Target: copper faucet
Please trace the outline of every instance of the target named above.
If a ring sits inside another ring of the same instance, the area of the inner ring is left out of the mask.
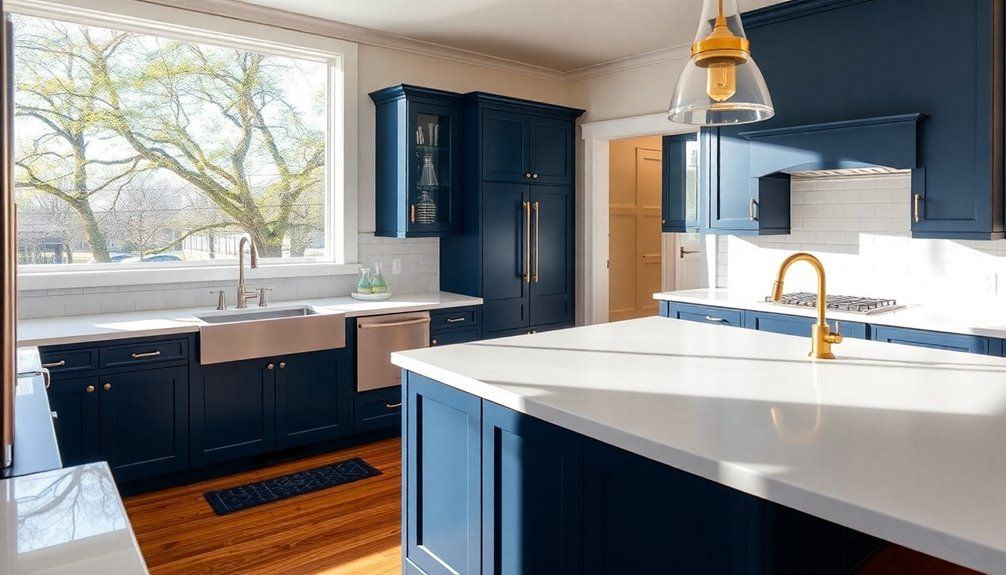
[[[817,359],[835,359],[835,355],[831,351],[831,346],[842,342],[843,338],[839,332],[839,326],[836,321],[836,332],[831,332],[826,320],[826,280],[824,266],[817,257],[805,252],[801,252],[789,256],[781,265],[773,289],[771,297],[772,301],[779,301],[783,296],[784,278],[790,266],[797,261],[804,261],[808,263],[814,268],[818,278],[817,299],[817,321],[811,328],[812,349],[809,355]]]

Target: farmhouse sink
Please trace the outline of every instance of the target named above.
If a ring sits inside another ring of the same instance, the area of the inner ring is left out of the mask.
[[[211,312],[195,316],[202,322],[200,326],[200,364],[207,365],[249,359],[278,357],[292,354],[341,348],[345,346],[345,317],[343,313],[337,313],[308,306]]]

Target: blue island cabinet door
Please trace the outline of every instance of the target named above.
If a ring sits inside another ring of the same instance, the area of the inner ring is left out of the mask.
[[[480,464],[481,400],[475,397],[413,373],[407,373],[404,456],[405,464],[404,493],[406,573],[414,573],[416,568],[426,575],[478,575],[480,571],[480,498],[481,468]]]
[[[276,364],[276,448],[284,448],[308,444],[332,439],[348,433],[351,427],[351,414],[350,410],[351,392],[348,376],[348,349],[338,349],[293,355],[279,359]]]
[[[747,550],[756,546],[757,531],[748,522],[749,498],[740,492],[608,445],[588,440],[585,449],[585,514],[584,523],[585,573],[589,575],[700,574],[741,574],[758,572],[759,557],[754,552],[750,557]]]
[[[138,479],[185,469],[188,465],[189,446],[188,437],[188,368],[183,366],[109,375],[100,378],[100,416],[101,458],[107,460],[118,481]]]
[[[483,575],[580,575],[583,571],[582,509],[583,503],[583,439],[580,435],[485,401],[483,405],[482,487]]]

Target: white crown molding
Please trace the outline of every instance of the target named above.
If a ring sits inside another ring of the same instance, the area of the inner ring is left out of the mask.
[[[691,57],[690,44],[680,44],[670,47],[612,60],[568,71],[563,74],[564,83],[569,83],[611,74],[626,70],[653,65],[665,62],[687,59]]]
[[[140,0],[148,3],[168,6],[218,16],[350,41],[362,44],[401,51],[503,71],[560,83],[564,82],[564,74],[560,71],[475,52],[418,40],[343,23],[233,0]]]

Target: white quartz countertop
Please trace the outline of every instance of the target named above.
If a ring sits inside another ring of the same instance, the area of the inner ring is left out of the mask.
[[[982,571],[1006,574],[1006,359],[850,339],[835,347],[836,361],[811,361],[806,338],[655,317],[530,335],[396,353],[391,358],[396,365],[496,403],[674,467],[878,537]]]
[[[2,520],[3,545],[0,549],[0,572],[10,575],[44,574],[49,575],[144,575],[148,572],[109,468],[104,462],[85,465],[8,479],[0,480],[0,516]]]
[[[894,311],[874,314],[862,314],[827,310],[827,319],[832,320],[866,323],[876,325],[900,327],[997,338],[1006,338],[1006,309],[991,309],[986,306],[947,308],[933,306],[910,305]],[[766,302],[764,298],[722,289],[695,289],[654,294],[654,299],[674,302],[687,303],[810,317],[816,317],[816,308],[793,307]]]
[[[23,320],[18,325],[18,341],[20,346],[41,346],[197,332],[204,323],[195,316],[215,313],[213,306],[197,308],[142,311],[120,313]],[[415,311],[442,309],[483,304],[480,298],[444,292],[396,295],[385,301],[373,302],[356,300],[348,296],[322,299],[270,303],[269,309],[281,309],[299,305],[309,305],[324,313],[343,313],[347,317],[355,317]],[[252,304],[248,311],[260,309]]]

